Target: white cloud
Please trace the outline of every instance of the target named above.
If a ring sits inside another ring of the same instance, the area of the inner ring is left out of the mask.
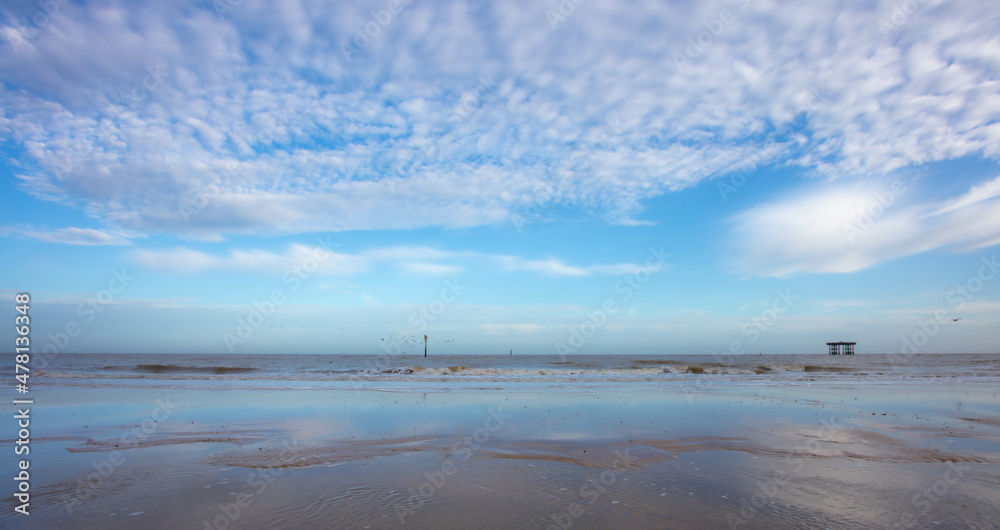
[[[1000,176],[995,179],[978,184],[972,187],[969,192],[962,196],[952,200],[946,201],[942,207],[929,215],[938,215],[969,206],[1000,195]]]
[[[93,229],[69,227],[53,230],[19,230],[18,233],[22,236],[46,242],[75,245],[93,246],[104,245],[119,246],[132,245],[129,237],[120,232],[110,232]]]
[[[449,276],[457,274],[464,270],[462,266],[447,265],[434,263],[418,262],[404,262],[399,265],[405,271],[417,274],[436,276]]]
[[[384,260],[399,261],[434,261],[452,259],[474,256],[477,253],[444,251],[438,249],[427,247],[399,246],[375,248],[365,250],[363,254],[366,258],[380,261]]]
[[[974,185],[969,192],[957,198],[934,202],[920,202],[907,196],[917,191],[892,192],[893,184],[825,184],[813,187],[808,191],[785,196],[742,212],[733,217],[735,245],[741,257],[736,267],[753,275],[781,277],[803,272],[844,273],[858,271],[886,261],[936,249],[965,251],[1000,243],[1000,198],[995,190],[997,179]]]
[[[184,247],[160,250],[142,249],[131,252],[132,259],[143,266],[168,272],[187,274],[211,270],[239,270],[277,274],[290,270],[294,267],[308,271],[305,267],[314,268],[316,274],[346,276],[366,272],[375,264],[384,262],[393,264],[407,272],[424,275],[440,276],[457,274],[464,270],[464,262],[475,261],[485,264],[498,264],[504,270],[515,272],[529,271],[558,276],[587,276],[595,274],[617,275],[639,270],[642,266],[635,264],[592,265],[583,267],[567,265],[554,258],[543,260],[528,260],[520,257],[469,252],[453,252],[424,247],[394,247],[374,248],[354,253],[337,253],[315,246],[292,244],[283,252],[279,253],[263,250],[232,249],[228,254],[212,254]]]
[[[146,249],[134,251],[131,256],[133,260],[143,266],[168,272],[187,274],[211,270],[241,270],[274,274],[282,274],[296,266],[300,270],[308,270],[316,267],[314,273],[324,275],[348,275],[358,273],[367,269],[368,261],[360,256],[326,251],[318,247],[307,247],[303,245],[293,244],[282,254],[259,250],[248,251],[242,250],[232,250],[228,254],[220,255],[211,254],[187,248],[178,248],[159,250]]]
[[[584,276],[588,275],[587,269],[579,267],[569,266],[556,259],[538,260],[525,260],[519,257],[507,256],[502,256],[497,258],[506,270],[520,270],[535,271],[553,275],[572,276]]]
[[[572,276],[581,277],[595,274],[616,275],[630,274],[645,268],[641,265],[627,263],[604,265],[593,265],[584,267],[568,265],[555,258],[550,258],[542,260],[527,260],[520,257],[495,255],[491,257],[501,264],[506,270],[517,271],[533,271],[558,276]]]
[[[6,3],[0,18],[0,106],[0,132],[24,150],[18,174],[20,188],[43,199],[73,204],[114,227],[146,233],[165,232],[215,240],[232,233],[285,234],[337,230],[469,226],[508,223],[511,214],[537,202],[580,208],[621,224],[638,224],[642,201],[726,173],[754,156],[758,165],[778,161],[832,178],[878,176],[908,164],[970,156],[996,159],[1000,152],[1000,51],[990,2],[946,3],[928,0],[899,27],[883,33],[879,23],[892,15],[893,4],[858,0],[823,5],[759,2],[711,4],[587,1],[553,33],[545,16],[546,3],[409,3],[377,37],[345,56],[356,31],[384,1],[244,3],[220,17],[206,2],[137,3],[113,1],[60,3],[60,12],[34,34],[15,23],[39,8],[31,2]],[[689,58],[687,48],[726,7],[735,11],[734,21]],[[193,202],[204,207],[182,216],[181,206]],[[469,93],[476,101],[454,116]],[[483,76],[494,79],[486,91],[479,87]],[[673,54],[687,58],[683,69],[674,63]]]
[[[634,274],[641,270],[646,270],[647,273],[651,271],[646,267],[641,265],[624,263],[623,264],[603,265],[595,265],[588,268],[590,272],[594,273],[612,275],[617,275]]]

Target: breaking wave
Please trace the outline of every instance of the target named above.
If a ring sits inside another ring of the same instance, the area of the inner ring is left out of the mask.
[[[207,381],[210,387],[228,384],[243,385],[340,388],[344,386],[380,388],[381,382],[399,388],[435,383],[444,388],[511,383],[570,386],[580,383],[580,388],[620,387],[631,383],[673,385],[696,385],[723,383],[754,385],[785,384],[808,384],[821,381],[884,383],[942,382],[953,379],[1000,380],[998,357],[990,355],[916,356],[901,365],[894,356],[884,355],[829,358],[823,355],[730,356],[724,361],[717,356],[664,357],[586,356],[560,358],[553,356],[527,356],[523,357],[456,355],[434,357],[355,355],[247,355],[236,357],[222,354],[191,356],[165,354],[158,357],[144,354],[81,354],[62,357],[35,374],[51,381],[60,379],[71,385],[162,385],[172,382],[183,386],[183,381]],[[972,360],[989,362],[971,365]]]
[[[212,366],[204,367],[173,365],[174,364],[138,364],[133,370],[137,372],[157,374],[166,373],[194,373],[229,374],[233,374],[253,372],[258,370],[257,368],[241,366],[240,367],[224,366]]]

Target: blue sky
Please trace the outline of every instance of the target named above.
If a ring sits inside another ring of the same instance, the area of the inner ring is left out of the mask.
[[[895,352],[916,335],[922,352],[997,352],[1000,306],[995,267],[1000,235],[1000,41],[995,32],[1000,15],[991,2],[830,2],[790,5],[753,0],[705,2],[331,2],[86,2],[55,0],[45,8],[33,1],[6,2],[0,10],[0,298],[13,305],[14,293],[31,292],[33,347],[55,352],[379,353],[383,341],[428,334],[434,350],[451,353],[716,353],[721,352],[822,353],[828,340],[857,340],[859,353]],[[6,326],[0,340],[13,344],[13,330]]]

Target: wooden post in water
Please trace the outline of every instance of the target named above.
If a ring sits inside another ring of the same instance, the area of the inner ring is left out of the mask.
[[[427,357],[427,343],[428,339],[427,335],[424,335],[425,343],[425,357]]]

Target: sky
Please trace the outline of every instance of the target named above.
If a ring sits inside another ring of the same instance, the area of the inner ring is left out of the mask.
[[[281,1],[238,0],[150,2],[54,0],[12,1],[0,7],[0,296],[13,319],[17,293],[29,293],[32,349],[49,355],[84,352],[213,353],[419,353],[425,333],[432,353],[601,354],[825,353],[827,341],[856,341],[858,353],[998,352],[1000,208],[1000,14],[993,1],[829,1],[791,4],[759,0],[675,1]],[[0,326],[0,342],[14,344],[15,326]]]

